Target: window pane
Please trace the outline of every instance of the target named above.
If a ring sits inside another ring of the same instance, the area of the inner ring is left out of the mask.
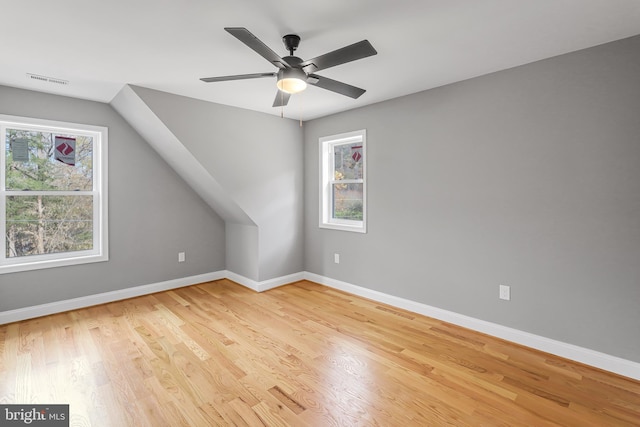
[[[343,184],[337,183],[332,185],[333,208],[332,217],[335,219],[340,219],[362,221],[363,219],[363,184],[361,183]]]
[[[88,196],[7,196],[6,215],[6,257],[10,258],[34,255],[89,250],[93,249],[93,196]]]
[[[334,145],[334,180],[353,179],[363,179],[363,156],[362,143],[356,143]]]
[[[73,191],[78,190],[90,192],[93,188],[92,174],[93,164],[93,142],[91,137],[79,136],[13,129],[7,129],[6,136],[6,190],[28,190]],[[75,149],[67,148],[72,157],[75,151],[74,165],[70,165],[56,159],[54,154],[56,137],[63,137],[75,142]]]

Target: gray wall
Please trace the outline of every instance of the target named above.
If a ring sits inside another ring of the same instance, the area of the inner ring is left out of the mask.
[[[105,126],[109,128],[109,226],[110,260],[106,262],[0,275],[0,311],[9,310],[196,275],[225,269],[225,224],[157,154],[109,105],[0,86],[0,114],[4,114]],[[178,251],[186,251],[186,263],[177,263]]]
[[[305,124],[305,267],[307,271],[517,329],[640,362],[640,187],[640,37],[635,37],[312,121]],[[318,228],[318,137],[364,128],[368,131],[368,234],[349,233]],[[498,300],[498,284],[511,285],[512,301]],[[333,252],[341,253],[341,264],[333,264]]]
[[[240,275],[257,281],[259,277],[259,230],[257,226],[240,224],[230,222],[226,222],[226,269]]]
[[[296,121],[139,87],[132,86],[133,90],[184,146],[257,226],[257,230],[251,226],[237,226],[227,227],[227,231],[234,234],[233,242],[228,242],[227,246],[231,253],[227,258],[227,269],[255,280],[262,281],[303,271],[303,132]],[[247,244],[257,243],[255,250]]]

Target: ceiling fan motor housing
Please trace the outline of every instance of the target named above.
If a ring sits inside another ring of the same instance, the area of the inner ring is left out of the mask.
[[[294,56],[286,56],[282,58],[287,64],[293,68],[303,68],[299,66],[303,61],[301,58]]]

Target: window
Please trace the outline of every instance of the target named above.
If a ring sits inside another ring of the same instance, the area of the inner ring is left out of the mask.
[[[366,130],[358,131],[320,138],[320,167],[321,173],[320,210],[320,227],[348,231],[366,233]]]
[[[0,137],[3,142],[4,149],[0,151],[0,234],[4,240],[4,247],[0,252],[0,273],[5,273],[108,260],[107,205],[107,128],[92,126],[0,115]]]

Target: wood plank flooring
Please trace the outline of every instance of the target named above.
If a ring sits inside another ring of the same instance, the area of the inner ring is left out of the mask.
[[[444,426],[640,426],[640,382],[574,363],[455,326],[304,281],[258,294],[226,279],[132,299],[0,326],[0,403],[69,403],[73,426]]]

